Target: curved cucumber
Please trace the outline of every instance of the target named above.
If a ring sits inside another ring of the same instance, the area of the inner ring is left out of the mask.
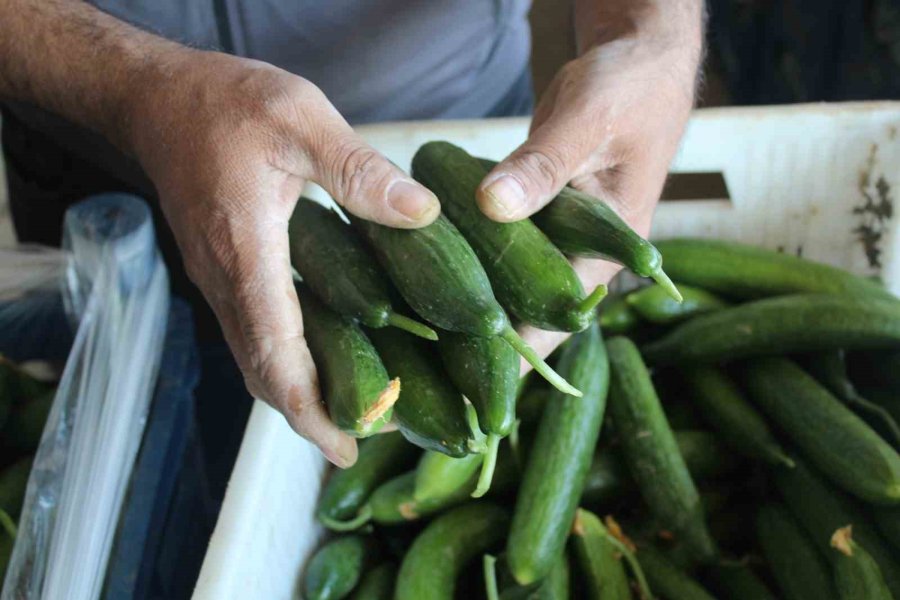
[[[390,375],[402,379],[401,397],[395,406],[394,418],[402,434],[412,443],[427,450],[442,452],[448,456],[461,457],[470,452],[469,442],[471,433],[462,396],[454,389],[428,345],[405,333],[392,328],[371,330],[370,336]]]
[[[831,600],[837,598],[828,566],[811,541],[792,517],[783,507],[776,505],[766,505],[759,510],[756,523],[757,537],[765,558],[783,596],[788,600],[804,600],[812,598],[819,600]]]
[[[393,600],[394,588],[397,571],[397,567],[391,563],[384,563],[371,569],[364,574],[357,587],[350,596],[350,600]]]
[[[799,521],[823,556],[830,556],[830,538],[835,530],[849,524],[853,525],[854,536],[876,560],[894,596],[900,598],[900,568],[894,551],[884,543],[864,512],[858,509],[843,496],[829,486],[803,462],[798,461],[794,469],[774,469],[772,478],[795,518]]]
[[[600,431],[609,383],[609,369],[605,346],[598,327],[595,323],[585,331],[572,337],[562,350],[557,367],[585,393],[581,399],[557,394],[549,400],[553,409],[543,411],[517,497],[511,529],[506,548],[509,568],[518,583],[528,585],[546,576],[563,549],[585,482]]]
[[[858,599],[875,600],[893,600],[893,596],[885,582],[880,569],[872,557],[852,539],[852,526],[848,525],[837,530],[832,537],[831,544],[835,550],[834,559],[834,576],[839,597],[843,600],[854,600]]]
[[[630,293],[625,297],[628,304],[637,314],[641,318],[651,323],[665,325],[676,323],[704,313],[717,311],[728,306],[726,302],[709,292],[699,288],[679,284],[678,289],[682,297],[681,302],[671,296],[670,292],[661,286],[655,285],[648,286]]]
[[[469,499],[472,489],[474,489],[476,477],[472,476],[465,485],[445,495],[426,498],[419,502],[414,497],[416,472],[412,471],[389,480],[377,488],[370,497],[366,505],[366,512],[370,514],[373,522],[383,525],[401,524],[423,518],[464,502]]]
[[[812,377],[790,360],[782,358],[759,358],[748,362],[742,367],[743,376],[752,400],[781,428],[804,453],[807,458],[833,481],[849,492],[872,503],[891,505],[900,504],[900,455],[864,422],[831,394]]]
[[[588,511],[579,509],[576,514],[572,530],[572,544],[583,574],[585,583],[584,597],[594,600],[631,600],[631,591],[618,546],[610,542],[610,535],[597,517]]]
[[[330,310],[318,301],[305,285],[297,284],[297,290],[303,313],[306,317],[304,332],[316,367],[331,420],[342,430],[355,437],[366,437],[377,432],[390,420],[393,406],[399,397],[401,384],[398,379],[390,380],[381,359],[368,338],[358,325]]]
[[[701,585],[672,563],[657,549],[649,545],[640,547],[637,552],[637,558],[647,578],[650,588],[655,595],[665,600],[715,600]]]
[[[712,584],[713,589],[718,593],[721,598],[726,598],[730,600],[776,600],[776,598],[766,585],[753,571],[748,564],[737,563],[723,564],[712,565],[706,572]]]
[[[840,269],[787,254],[734,242],[688,238],[657,241],[657,247],[662,254],[669,274],[674,280],[703,288],[727,297],[752,298],[801,293],[836,293],[893,298],[887,291],[875,282]]]
[[[900,348],[900,301],[863,296],[812,295],[778,297],[755,301],[700,316],[678,326],[664,337],[646,346],[643,353],[652,364],[715,363],[752,356],[842,348]]]
[[[719,431],[723,440],[738,452],[752,459],[761,460],[768,463],[793,466],[793,462],[777,441],[764,419],[746,399],[732,380],[721,370],[711,367],[701,366],[685,369],[684,376],[691,392],[691,401],[695,404],[703,418]]]
[[[304,596],[305,600],[339,600],[347,597],[356,586],[365,570],[375,559],[377,551],[373,538],[356,535],[351,535],[333,539],[319,549],[312,557],[306,567],[303,580]]]
[[[488,171],[479,161],[455,145],[445,142],[430,142],[419,148],[412,161],[412,175],[439,197],[444,212],[471,245],[485,269],[498,300],[517,319],[544,329],[568,331],[581,331],[595,319],[594,309],[601,298],[594,296],[587,302],[580,279],[562,252],[527,218],[512,223],[501,223],[491,220],[481,211],[476,202],[476,192]]]
[[[360,442],[358,461],[346,470],[334,469],[320,497],[317,509],[317,519],[328,527],[334,529],[354,528],[354,521],[361,516],[360,525],[366,520],[365,515],[360,515],[360,510],[374,490],[383,482],[412,466],[418,453],[415,447],[409,444],[399,432],[390,432],[371,437]]]
[[[490,503],[476,502],[455,509],[434,520],[415,540],[402,562],[396,584],[395,600],[452,600],[457,577],[468,562],[501,542],[506,534],[509,522],[508,513],[503,509]]]
[[[700,560],[708,560],[716,554],[715,545],[707,529],[701,501],[695,486],[661,406],[648,372],[637,349],[629,339],[617,336],[608,342],[611,369],[610,414],[622,444],[623,456],[651,513],[659,519],[661,524],[683,540]]]
[[[482,461],[482,456],[478,454],[470,454],[460,458],[454,458],[438,452],[426,451],[421,458],[416,469],[414,492],[414,499],[419,503],[452,495],[468,484],[481,465]]]
[[[436,339],[436,333],[426,326],[395,313],[391,304],[388,279],[374,258],[353,230],[333,211],[305,198],[300,198],[289,223],[291,262],[304,281],[318,298],[332,310],[346,317],[358,320],[369,327],[378,328],[393,325],[425,338]]]

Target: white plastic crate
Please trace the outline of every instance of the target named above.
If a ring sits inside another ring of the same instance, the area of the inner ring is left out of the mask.
[[[894,294],[900,292],[900,240],[896,217],[879,220],[870,210],[858,215],[854,209],[900,202],[900,101],[700,110],[692,118],[672,172],[723,172],[732,199],[662,202],[653,226],[654,239],[685,235],[733,239],[794,252],[863,274],[880,274]],[[281,416],[258,400],[254,406],[219,519],[193,597],[202,599],[297,598],[302,567],[323,533],[312,516],[326,465],[313,447],[295,435]],[[426,141],[446,138],[479,155],[500,159],[525,139],[528,123],[524,118],[480,121],[434,122],[388,124],[359,128],[368,140],[397,164],[408,167],[415,150]],[[871,264],[859,234],[860,225],[870,234],[869,251],[880,249],[880,267]]]

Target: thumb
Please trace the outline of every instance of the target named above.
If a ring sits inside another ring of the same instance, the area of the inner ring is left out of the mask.
[[[526,218],[547,204],[570,180],[576,176],[590,153],[589,148],[573,141],[583,137],[564,125],[551,119],[543,124],[530,135],[528,140],[494,168],[481,183],[477,192],[477,200],[482,212],[495,221],[510,222]]]
[[[358,217],[396,228],[415,228],[427,225],[436,219],[440,212],[440,203],[433,193],[410,177],[370,146],[344,122],[328,127],[332,130],[319,138],[323,141],[313,150],[314,162],[314,179],[343,207]]]

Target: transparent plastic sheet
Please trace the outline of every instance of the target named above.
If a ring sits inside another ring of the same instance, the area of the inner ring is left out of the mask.
[[[47,276],[19,277],[20,290],[0,288],[0,293],[15,294],[25,303],[46,296],[50,281],[62,286],[62,302],[76,332],[30,476],[14,549],[2,591],[2,600],[49,598],[92,599],[100,597],[116,526],[142,436],[149,403],[157,377],[169,306],[168,275],[157,250],[149,208],[137,198],[116,193],[89,198],[66,212],[62,253],[55,267],[49,253],[42,257]],[[15,310],[15,304],[7,303],[5,311]]]

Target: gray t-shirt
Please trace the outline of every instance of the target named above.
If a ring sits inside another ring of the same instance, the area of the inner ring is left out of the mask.
[[[351,123],[392,120],[483,116],[501,99],[527,67],[531,39],[527,19],[529,0],[91,0],[95,5],[114,16],[183,43],[222,50],[271,63],[302,76],[317,84]]]

